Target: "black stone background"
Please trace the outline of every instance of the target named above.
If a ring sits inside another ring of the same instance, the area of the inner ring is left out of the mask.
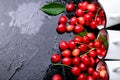
[[[63,35],[58,34],[56,31],[57,22],[59,15],[57,16],[49,16],[44,13],[40,12],[39,10],[37,11],[42,5],[46,3],[46,1],[51,1],[49,0],[0,0],[0,80],[43,80],[44,75],[46,74],[46,70],[48,69],[51,62],[50,60],[50,56],[54,53],[59,52],[58,44],[60,40],[65,39],[63,40],[69,41],[74,36],[73,33],[66,33]],[[32,4],[26,8],[32,10],[33,8],[36,9],[37,12],[30,13],[30,11],[29,11],[26,13],[23,12],[27,12],[26,11],[23,4],[27,5]],[[120,25],[118,25],[108,28],[109,29],[116,30],[120,30]],[[11,12],[15,13],[19,8],[22,8],[20,14],[19,12],[13,15],[14,17],[13,19],[10,14]],[[29,15],[27,14],[33,14],[34,19],[30,16],[26,17],[28,18],[30,17],[30,19],[26,19],[25,15]],[[19,17],[20,18],[24,18],[22,20],[25,22],[20,21]],[[43,22],[42,27],[40,23],[39,25],[39,19],[41,23]],[[45,18],[41,20],[41,17],[43,17]],[[17,19],[18,21],[20,23],[17,23]],[[21,14],[21,16],[18,15]],[[37,17],[35,16],[36,14],[37,16]],[[20,26],[18,25],[21,24]],[[34,30],[36,31],[31,31]],[[27,30],[26,28],[27,26]]]

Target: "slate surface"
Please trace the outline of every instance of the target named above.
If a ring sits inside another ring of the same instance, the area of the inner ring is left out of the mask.
[[[65,39],[63,40],[69,41],[72,37],[73,39],[73,35],[71,32],[70,34],[66,33],[64,35],[60,35],[56,32],[57,22],[59,16],[49,16],[40,11],[39,8],[47,1],[51,1],[49,0],[0,0],[0,80],[42,80],[48,67],[51,62],[50,60],[50,56],[54,53],[59,52],[58,44],[60,40]],[[108,29],[114,29],[118,30],[119,25],[117,25],[117,27],[112,28],[112,27]]]

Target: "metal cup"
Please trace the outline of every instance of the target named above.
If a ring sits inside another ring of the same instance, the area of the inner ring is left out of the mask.
[[[99,31],[101,32],[98,33],[98,37],[101,33],[102,35],[106,35],[106,37],[108,42],[108,46],[106,56],[105,54],[104,59],[113,59],[118,60],[116,59],[120,60],[120,36],[119,38],[120,31],[110,30],[103,29]],[[99,57],[99,56],[98,55],[98,57]]]
[[[110,80],[120,80],[120,61],[100,61],[97,65],[96,70],[98,70],[100,66],[104,64],[107,70],[108,78]]]
[[[118,9],[120,6],[120,0],[108,0],[110,1],[106,0],[98,0],[98,2],[101,6],[103,9],[105,13],[106,19],[106,24],[105,28],[115,25],[120,23],[120,9]],[[99,24],[99,28],[104,28],[104,26],[102,25],[100,26]]]

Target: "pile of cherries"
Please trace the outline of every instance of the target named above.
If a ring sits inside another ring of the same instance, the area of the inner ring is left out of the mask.
[[[75,16],[73,16],[69,19],[67,16],[63,15],[61,15],[58,21],[57,31],[60,33],[70,32],[74,32],[75,35],[73,39],[67,42],[68,41],[62,40],[60,41],[59,45],[60,51],[61,49],[61,54],[56,53],[51,56],[51,61],[53,64],[54,65],[60,65],[65,66],[69,68],[70,68],[70,72],[75,76],[77,77],[77,80],[108,80],[103,77],[106,77],[102,74],[105,74],[104,72],[102,73],[101,72],[96,70],[96,66],[99,60],[98,56],[103,57],[105,56],[106,52],[106,48],[105,46],[100,39],[101,38],[96,38],[94,32],[88,32],[86,29],[86,27],[90,27],[92,29],[96,29],[98,25],[103,25],[104,27],[105,22],[105,18],[104,13],[100,6],[94,2],[90,3],[86,1],[82,2],[80,2],[77,6],[72,3],[67,4],[66,7],[66,11],[69,12],[73,11],[75,14]],[[52,78],[52,80],[62,80],[62,78],[60,74],[55,74]],[[82,35],[77,35],[84,32],[86,34]]]

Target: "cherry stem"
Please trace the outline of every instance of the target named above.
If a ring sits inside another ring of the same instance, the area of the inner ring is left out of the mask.
[[[83,44],[87,46],[92,49],[93,48],[88,45],[84,43],[76,43],[79,44]]]
[[[101,8],[98,8],[94,19],[95,21],[98,14],[98,12],[99,12]]]
[[[91,48],[90,50],[82,55],[79,56],[81,57],[87,54],[93,50],[95,50],[95,48]]]
[[[52,64],[55,66],[65,66],[71,68],[73,67],[63,64],[56,63],[58,64]]]

